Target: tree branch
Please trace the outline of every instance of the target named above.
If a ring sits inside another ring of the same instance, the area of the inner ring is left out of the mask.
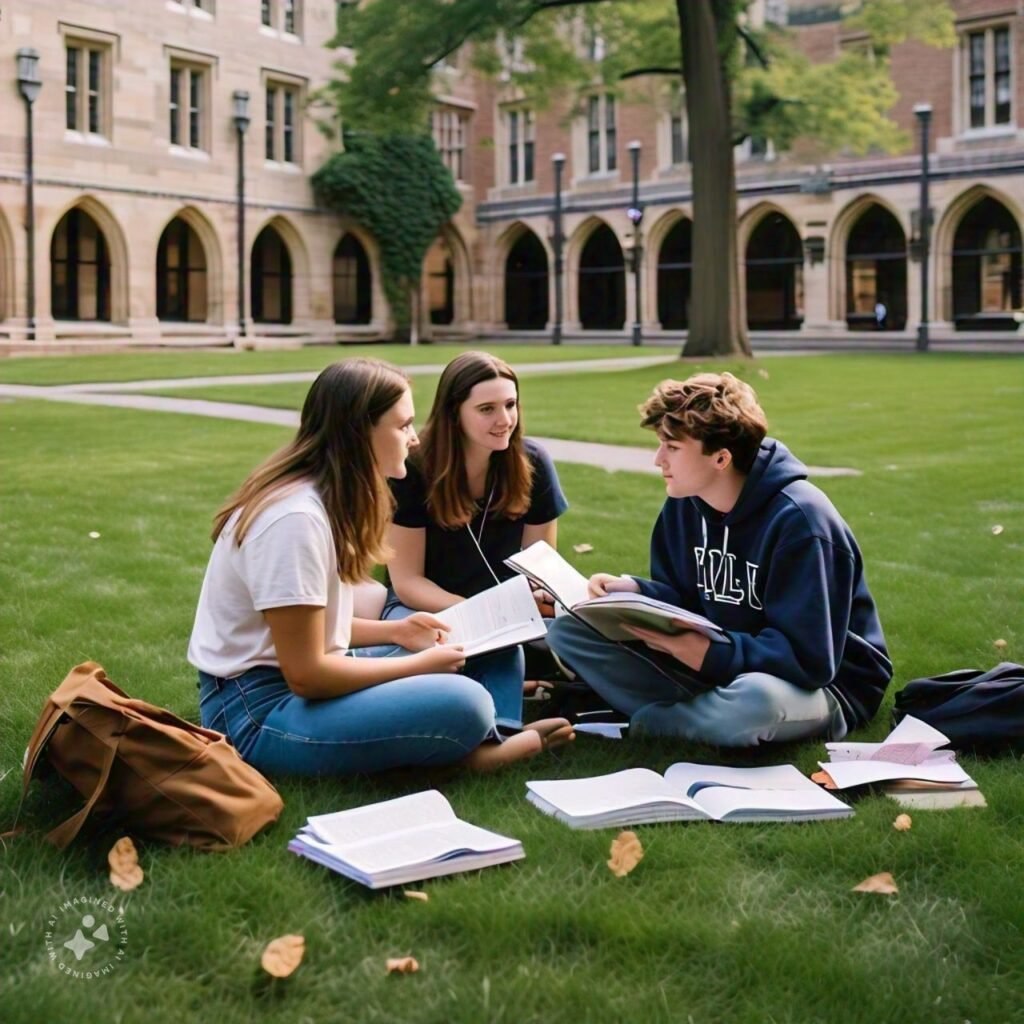
[[[767,69],[770,62],[760,46],[744,25],[737,24],[736,29],[739,36],[743,39],[747,46],[763,69]]]
[[[624,80],[647,75],[667,75],[682,76],[683,72],[682,67],[660,66],[651,66],[634,69],[623,73],[619,76],[620,80]]]

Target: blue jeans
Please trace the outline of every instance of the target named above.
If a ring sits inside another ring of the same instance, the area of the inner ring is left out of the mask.
[[[785,742],[820,736],[841,741],[848,729],[837,699],[825,689],[808,690],[766,673],[744,673],[727,684],[687,699],[681,699],[681,691],[671,680],[576,619],[567,616],[556,619],[548,631],[548,644],[555,653],[616,710],[628,716],[633,730],[651,735],[670,736],[721,746],[754,746],[766,742]]]
[[[265,774],[340,775],[375,772],[400,766],[443,765],[461,761],[486,739],[496,738],[493,698],[479,682],[458,674],[425,674],[387,682],[335,698],[308,701],[292,692],[277,666],[257,666],[233,678],[220,678],[199,672],[200,715],[203,726],[226,733],[243,759]]]
[[[525,657],[521,647],[517,646],[467,658],[462,673],[481,683],[494,699],[496,721],[499,726],[508,729],[519,729],[522,725],[523,686],[525,675]],[[416,611],[401,603],[393,589],[389,589],[385,605],[381,615],[382,620],[404,619]],[[366,648],[377,656],[394,652],[405,653],[400,647],[385,648]]]

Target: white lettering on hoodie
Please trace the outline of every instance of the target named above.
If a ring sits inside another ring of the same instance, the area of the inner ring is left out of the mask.
[[[694,546],[694,553],[696,565],[697,584],[705,600],[738,605],[745,603],[752,609],[762,610],[763,606],[756,593],[757,574],[759,566],[749,561],[745,561],[745,580],[736,573],[736,557],[728,551],[729,528],[725,527],[721,549],[708,547],[707,522],[702,520],[703,546]]]

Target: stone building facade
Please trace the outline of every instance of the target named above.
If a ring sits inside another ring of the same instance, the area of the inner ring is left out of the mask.
[[[240,335],[327,340],[379,336],[390,326],[373,237],[316,204],[308,179],[340,142],[317,93],[342,53],[325,48],[334,28],[335,3],[324,0],[112,0],[35,0],[4,6],[0,35],[0,343],[227,343]],[[688,319],[692,203],[686,124],[680,103],[650,93],[664,85],[635,85],[618,96],[597,89],[573,109],[559,99],[541,108],[499,81],[481,80],[459,59],[438,69],[439,102],[431,120],[435,139],[465,201],[427,256],[423,290],[435,334],[547,334],[555,320],[554,156],[563,155],[561,201],[563,232],[562,319],[566,335],[623,335],[639,320],[646,336],[682,334]],[[798,330],[813,336],[875,327],[877,307],[884,306],[884,327],[913,334],[920,316],[919,157],[914,144],[905,154],[857,159],[802,150],[783,157],[756,138],[738,147],[739,237],[748,322],[754,330]],[[928,315],[935,332],[1012,328],[1021,297],[1024,164],[1022,62],[1024,20],[1007,0],[955,0],[958,45],[947,51],[906,43],[891,54],[899,100],[891,115],[916,140],[915,103],[931,104],[931,248]],[[757,3],[753,14],[786,21],[811,59],[824,59],[866,41],[844,30],[832,3]],[[26,110],[18,91],[16,54],[27,46],[37,51],[41,90],[34,104],[35,316],[31,324],[27,301]],[[248,92],[248,128],[244,135],[244,220],[239,274],[238,138],[233,97]],[[630,217],[634,155],[642,217],[639,240]],[[640,271],[639,311],[634,295],[636,265]]]

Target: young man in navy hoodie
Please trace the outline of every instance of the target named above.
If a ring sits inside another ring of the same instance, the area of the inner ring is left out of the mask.
[[[728,643],[714,642],[693,630],[670,636],[640,628],[630,630],[639,640],[627,651],[569,615],[555,620],[547,637],[552,650],[616,710],[629,716],[633,730],[726,746],[746,746],[818,736],[838,739],[873,718],[893,673],[876,609],[865,581],[861,554],[852,533],[825,494],[807,480],[807,468],[780,442],[766,436],[766,420],[753,389],[730,374],[697,374],[685,381],[664,380],[641,407],[642,426],[656,431],[659,443],[654,461],[664,476],[668,496],[651,537],[651,580],[598,573],[589,580],[591,597],[617,591],[638,592],[706,616],[724,630]]]

